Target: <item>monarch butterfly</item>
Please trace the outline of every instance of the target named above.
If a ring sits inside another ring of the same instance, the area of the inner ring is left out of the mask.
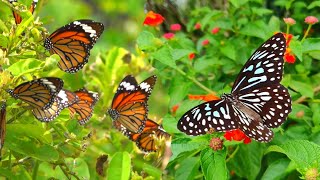
[[[63,86],[63,82],[61,79],[53,77],[45,77],[47,78],[42,78],[23,83],[17,86],[16,88],[12,89],[8,89],[7,92],[13,97],[21,100],[36,108],[44,110],[47,109],[52,106],[52,105],[57,94],[59,93]]]
[[[88,91],[89,90],[84,89],[80,89],[80,90],[74,92],[78,97],[79,99],[69,107],[70,112],[71,116],[74,116],[75,113],[79,114],[78,121],[78,122],[80,125],[84,125],[91,117],[93,112],[93,108],[99,98],[97,93]]]
[[[20,15],[14,11],[12,11],[13,13],[14,19],[15,17],[15,22],[17,25],[21,23],[22,19]],[[38,0],[33,0],[32,4],[31,5],[29,10],[31,13],[32,15],[34,11],[38,2]],[[10,3],[17,2],[17,0],[9,0]]]
[[[1,108],[0,111],[0,161],[2,156],[1,153],[2,149],[4,144],[6,132],[6,102],[2,102]]]
[[[132,141],[135,142],[139,149],[140,149],[146,152],[155,152],[157,149],[157,144],[156,140],[160,138],[164,138],[166,139],[170,137],[170,136],[162,127],[162,126],[153,121],[149,119],[145,122],[145,126],[141,133],[134,133],[129,131],[117,121],[113,121],[113,125],[126,136]]]
[[[113,121],[117,121],[127,129],[134,133],[139,133],[143,131],[147,117],[148,112],[147,105],[147,101],[155,84],[156,80],[156,76],[152,76],[143,81],[141,84],[137,85],[136,79],[132,76],[128,74],[121,82],[113,99],[112,103],[111,108],[107,111]]]
[[[74,73],[80,70],[88,61],[90,55],[90,51],[98,38],[99,38],[104,30],[104,27],[102,23],[97,22],[90,20],[77,20],[66,25],[58,29],[54,32],[47,38],[46,38],[44,42],[44,46],[51,54],[55,54],[59,55],[61,59],[58,65],[60,69],[66,72],[70,73]]]
[[[32,109],[32,112],[37,119],[42,122],[48,122],[53,120],[60,114],[61,110],[72,105],[73,104],[77,101],[79,100],[78,96],[74,93],[70,91],[64,89],[60,91],[54,100],[53,104],[47,109],[44,110],[40,108],[36,108]]]

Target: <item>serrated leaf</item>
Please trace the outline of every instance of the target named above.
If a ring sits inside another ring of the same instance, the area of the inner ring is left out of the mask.
[[[270,152],[279,152],[284,154],[288,156],[289,159],[295,163],[298,168],[297,169],[300,173],[304,174],[306,170],[312,167],[320,169],[320,160],[319,162],[320,156],[320,146],[312,142],[310,142],[306,140],[292,140],[294,141],[289,141],[286,143],[282,145],[278,146],[275,145],[271,146],[267,149],[267,153]]]
[[[303,60],[302,57],[302,49],[301,42],[293,39],[290,43],[290,47],[295,55],[299,58],[298,59],[302,61]]]
[[[302,48],[303,53],[306,53],[312,51],[320,51],[320,38],[307,38],[302,44],[303,50]]]
[[[128,180],[130,176],[131,168],[131,160],[130,156],[128,152],[118,152],[114,154],[109,164],[108,173],[108,180]]]
[[[176,67],[175,60],[173,58],[172,53],[172,49],[171,49],[167,46],[165,46],[161,48],[152,54],[153,58],[166,65],[175,69]]]
[[[182,153],[190,152],[196,150],[200,149],[206,145],[200,142],[186,142],[187,138],[181,138],[179,139],[175,139],[171,144],[172,155],[170,159],[170,161],[172,161],[176,158]]]
[[[178,180],[194,180],[200,164],[199,161],[199,159],[195,157],[190,157],[182,161],[180,165],[176,171],[175,175],[175,179]]]
[[[228,175],[228,171],[226,165],[226,149],[214,152],[211,148],[207,148],[203,150],[202,150],[200,155],[200,159],[201,163],[202,171],[205,177],[205,179],[227,179]]]

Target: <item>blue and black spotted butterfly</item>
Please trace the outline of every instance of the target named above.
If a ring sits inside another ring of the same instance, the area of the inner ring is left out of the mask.
[[[274,128],[280,126],[286,119],[291,110],[291,99],[287,89],[279,83],[282,78],[284,61],[283,56],[286,50],[286,40],[282,33],[277,33],[259,47],[248,60],[240,72],[233,86],[231,94],[226,94],[222,95],[220,100],[215,100],[198,105],[187,112],[182,116],[177,125],[179,130],[189,135],[198,135],[205,134],[208,130],[213,130],[218,132],[222,132],[235,129],[239,129],[252,139],[261,142],[268,142],[272,140],[273,136],[273,131],[269,128]]]

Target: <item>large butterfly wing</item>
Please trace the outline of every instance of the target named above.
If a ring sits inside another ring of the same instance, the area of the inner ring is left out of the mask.
[[[97,93],[88,91],[86,89],[82,89],[74,92],[78,96],[79,100],[71,105],[69,108],[71,116],[75,116],[74,115],[76,112],[79,116],[78,117],[78,122],[81,126],[82,125],[86,124],[91,117],[93,113],[93,110],[94,106],[98,100],[99,98]]]
[[[145,97],[148,98],[150,97],[148,96],[150,96],[154,86],[156,82],[157,78],[155,75],[153,75],[146,79],[142,82],[139,84],[139,88],[144,92],[145,92],[147,96]],[[145,102],[148,100],[146,98]]]
[[[177,128],[188,135],[198,136],[197,135],[205,134],[212,129],[217,132],[222,132],[238,128],[238,124],[235,118],[234,111],[227,102],[223,99],[219,100],[216,100],[203,103],[193,108],[187,112],[182,116],[178,122]]]
[[[118,121],[126,128],[131,132],[138,133],[142,131],[144,127],[147,116],[148,111],[146,102],[148,98],[148,94],[145,90],[141,90],[137,84],[136,80],[133,76],[129,75],[124,78],[121,82],[114,97],[111,107],[108,111],[109,115],[114,121]]]
[[[17,99],[19,99],[27,103],[35,108],[46,109],[50,107],[53,103],[56,96],[59,93],[63,86],[63,82],[61,79],[52,77],[48,77],[46,78],[42,78],[23,83],[19,85],[14,89],[10,89],[6,91],[13,97]]]
[[[76,93],[70,91],[65,89],[63,89],[58,93],[57,97],[60,101],[61,104],[63,108],[66,108],[70,106],[76,102],[79,101],[79,98]]]
[[[256,89],[251,92],[246,92],[248,93],[238,95],[238,99],[242,102],[248,107],[252,109],[261,116],[263,120],[263,124],[270,128],[274,128],[280,126],[286,119],[288,115],[291,111],[291,100],[290,95],[288,91],[285,87],[280,84],[275,84],[273,85]]]
[[[1,151],[3,147],[5,139],[6,133],[6,102],[2,102],[0,111],[0,160],[1,158]]]
[[[22,19],[22,18],[17,12],[13,11],[12,12],[15,19],[15,22],[17,25],[21,23]],[[32,15],[34,11],[38,2],[38,0],[33,0],[32,4],[31,5],[29,10],[31,13]],[[17,0],[9,0],[10,3],[17,2]]]
[[[243,67],[238,76],[233,86],[232,90],[232,94],[242,93],[249,92],[257,88],[273,84],[277,84],[282,80],[283,65],[284,63],[283,56],[286,50],[286,41],[284,35],[281,33],[277,33],[259,47],[252,55]]]
[[[90,55],[90,51],[98,38],[100,37],[104,29],[103,23],[96,22],[91,20],[77,20],[66,25],[53,32],[49,37],[45,39],[44,46],[51,54],[58,54],[61,59],[59,62],[59,68],[64,71],[70,73],[74,73],[80,70],[88,61]]]
[[[55,119],[60,113],[63,108],[61,102],[58,97],[56,97],[53,103],[49,108],[45,109],[44,110],[40,108],[36,108],[32,109],[32,112],[33,114],[36,118],[37,119],[42,122],[49,122]]]

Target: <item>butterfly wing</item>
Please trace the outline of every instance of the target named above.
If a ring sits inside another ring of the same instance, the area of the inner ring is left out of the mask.
[[[33,114],[36,118],[37,119],[42,122],[49,122],[55,119],[60,113],[63,108],[63,104],[62,106],[61,102],[58,97],[56,97],[53,103],[49,108],[45,109],[44,110],[40,108],[36,108],[32,109],[32,112]]]
[[[288,115],[291,111],[291,100],[290,95],[288,91],[285,87],[280,84],[275,84],[273,85],[256,89],[251,92],[247,92],[246,94],[239,94],[238,99],[242,102],[248,107],[252,109],[261,116],[263,120],[263,124],[270,128],[279,127],[286,119]]]
[[[86,124],[91,117],[93,113],[93,110],[94,106],[98,100],[99,98],[97,93],[88,91],[86,89],[82,89],[74,92],[78,96],[79,100],[71,105],[69,108],[71,116],[75,116],[74,115],[76,112],[79,116],[78,118],[78,122],[81,126],[82,125]]]
[[[14,11],[12,11],[13,15],[15,19],[15,22],[17,25],[21,23],[22,19],[22,18],[19,14]],[[31,13],[32,15],[34,11],[38,2],[38,0],[33,0],[32,4],[31,5],[29,10]],[[17,2],[17,0],[9,0],[10,3]]]
[[[57,98],[59,98],[61,104],[63,108],[69,107],[70,106],[76,102],[79,101],[79,97],[75,94],[77,93],[75,93],[65,89],[63,89],[58,93]]]
[[[284,63],[283,56],[286,50],[286,41],[284,36],[281,32],[273,36],[259,47],[252,55],[243,67],[238,76],[233,86],[232,90],[232,94],[243,93],[251,91],[258,88],[258,87],[262,87],[273,84],[277,84],[282,80],[283,65]]]
[[[53,103],[56,96],[63,86],[63,82],[61,79],[52,77],[48,77],[46,78],[42,78],[23,83],[19,85],[14,89],[10,89],[6,91],[13,97],[17,99],[19,99],[27,103],[35,108],[46,109],[50,107]]]
[[[206,102],[195,107],[190,110],[183,115],[178,122],[177,128],[188,135],[198,136],[197,135],[205,134],[209,131],[213,129],[217,132],[222,132],[238,128],[238,124],[235,118],[234,111],[227,102],[223,99],[217,100]]]
[[[88,61],[90,55],[90,51],[98,38],[100,37],[104,29],[103,23],[96,22],[91,20],[77,20],[66,25],[53,32],[49,37],[45,39],[44,46],[51,54],[58,54],[61,59],[59,62],[59,68],[64,71],[70,73],[74,73],[80,70]]]

